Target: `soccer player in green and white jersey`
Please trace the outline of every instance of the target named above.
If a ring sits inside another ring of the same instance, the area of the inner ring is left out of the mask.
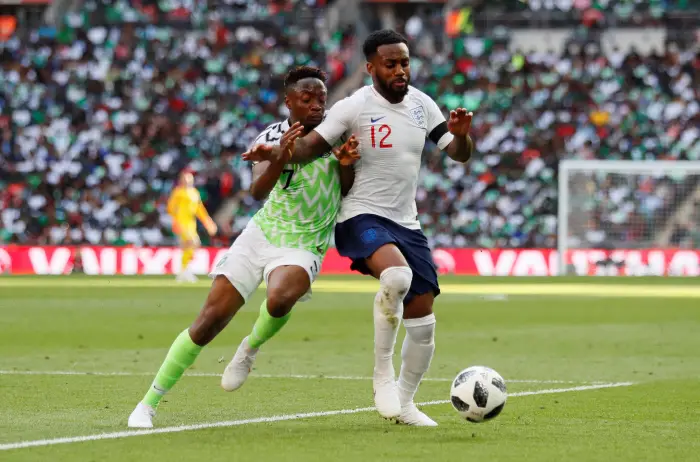
[[[249,336],[244,338],[222,377],[221,385],[228,392],[240,387],[248,376],[258,349],[285,325],[296,302],[308,298],[330,240],[340,206],[341,196],[349,191],[353,180],[352,162],[357,158],[357,141],[352,137],[341,146],[306,164],[289,164],[284,160],[259,162],[253,168],[252,195],[259,201],[270,195],[263,208],[258,212],[211,273],[214,280],[206,301],[194,323],[176,338],[147,393],[128,418],[128,426],[134,428],[151,428],[156,409],[164,395],[171,389],[194,362],[203,347],[218,335],[263,281],[267,282],[267,298],[261,305],[259,315]],[[280,145],[283,152],[290,151],[295,139],[319,125],[324,118],[327,92],[325,73],[317,68],[299,67],[289,72],[285,79],[285,103],[290,112],[290,119],[268,126],[252,144]]]

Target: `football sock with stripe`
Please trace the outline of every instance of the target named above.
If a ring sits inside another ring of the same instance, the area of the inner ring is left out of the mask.
[[[143,399],[144,403],[156,408],[165,394],[178,382],[184,373],[194,362],[202,350],[202,346],[196,345],[191,339],[187,328],[174,341],[151,386]]]
[[[282,317],[277,318],[269,314],[267,306],[267,299],[265,299],[261,305],[258,317],[248,338],[248,343],[251,348],[257,349],[279,332],[288,321],[291,315],[291,312]]]

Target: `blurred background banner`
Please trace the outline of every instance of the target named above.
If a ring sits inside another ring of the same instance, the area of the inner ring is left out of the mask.
[[[8,246],[0,249],[0,272],[19,275],[56,275],[78,273],[93,275],[176,275],[181,269],[181,250],[174,247],[108,247],[94,246],[72,247],[40,246]],[[571,259],[577,275],[678,276],[700,276],[700,250],[644,249],[619,249],[612,251],[604,249],[579,249],[572,251]],[[440,274],[483,276],[557,276],[558,272],[556,251],[551,249],[495,249],[441,248],[433,250],[433,257]],[[196,251],[191,267],[195,274],[206,275],[212,270],[226,250],[221,248],[201,248]],[[322,269],[323,274],[351,274],[349,260],[338,255],[336,249],[331,249],[324,259]],[[607,260],[610,264],[599,264]]]

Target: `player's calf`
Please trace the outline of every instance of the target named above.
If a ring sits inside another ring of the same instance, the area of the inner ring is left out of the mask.
[[[403,300],[411,285],[412,271],[406,266],[396,266],[385,269],[380,276],[380,289],[375,297],[374,308],[375,340],[375,365],[373,382],[375,406],[380,414],[386,418],[398,417],[400,410],[400,404],[397,392],[392,359],[399,325],[403,311]]]
[[[211,342],[228,324],[236,313],[243,305],[245,301],[241,295],[224,276],[217,276],[208,295],[203,307],[198,316],[189,329],[190,336],[197,345],[204,346]]]
[[[165,394],[173,388],[183,375],[186,370],[193,364],[204,346],[210,342],[227,324],[244,303],[243,298],[227,279],[221,276],[216,278],[205,303],[198,317],[191,327],[180,333],[173,343],[151,386],[141,402],[136,407],[130,416],[128,422],[129,427],[136,428],[150,428],[157,408]]]
[[[410,287],[412,276],[412,271],[406,265],[386,268],[380,275],[380,288],[375,297],[374,304],[375,344],[375,375],[393,379],[394,375],[392,360],[399,324],[403,314],[403,300]]]
[[[267,278],[267,299],[261,307],[259,317],[251,333],[249,343],[254,348],[258,348],[276,334],[288,321],[292,309],[296,302],[310,290],[311,279],[305,268],[297,265],[287,265],[274,268]]]
[[[424,375],[428,370],[435,350],[434,335],[436,322],[434,313],[422,318],[405,319],[406,336],[403,344],[401,353],[402,363],[398,382],[399,396],[402,407],[412,404],[417,390]]]
[[[409,425],[428,426],[438,425],[415,407],[414,398],[424,374],[428,371],[435,349],[435,332],[436,320],[432,310],[434,296],[432,291],[424,294],[416,295],[407,300],[404,316],[404,325],[406,329],[406,334],[401,353],[402,363],[398,383],[398,394],[401,406],[401,414],[398,421]]]
[[[175,280],[182,282],[192,283],[197,282],[197,278],[190,268],[189,266],[194,257],[194,254],[197,247],[196,243],[192,238],[184,237],[181,244],[181,269]]]
[[[304,268],[294,265],[278,267],[272,271],[268,278],[268,298],[264,300],[260,308],[259,315],[250,334],[242,341],[232,359],[222,374],[221,385],[225,391],[234,391],[241,387],[245,382],[252,369],[257,354],[261,346],[279,332],[288,321],[294,304],[310,289],[310,279]]]

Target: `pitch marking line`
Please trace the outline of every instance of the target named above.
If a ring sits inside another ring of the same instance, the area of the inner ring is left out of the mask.
[[[127,377],[134,376],[154,376],[155,372],[98,372],[76,371],[33,371],[11,370],[0,370],[0,375],[36,375],[59,376],[123,376]],[[253,373],[250,377],[257,378],[280,379],[305,379],[348,380],[372,380],[372,377],[356,376],[331,375],[275,374],[257,374]],[[508,379],[507,382],[514,383],[555,384],[599,384],[604,382],[596,381],[574,381],[552,380],[528,380]],[[197,377],[220,377],[222,373],[190,372],[185,374],[186,376]],[[422,381],[443,382],[450,382],[454,379],[444,378],[437,378],[427,377]]]
[[[663,298],[700,298],[700,288],[691,286],[675,285],[649,286],[617,284],[575,283],[544,283],[465,284],[461,283],[446,283],[441,285],[442,293],[449,295],[542,295],[546,296],[579,295],[605,297],[638,298],[646,297]],[[22,278],[0,277],[0,287],[48,287],[75,288],[85,287],[94,288],[196,288],[201,289],[209,286],[210,282],[193,284],[187,286],[177,285],[174,281],[163,279],[121,279],[117,278],[71,279],[59,276],[47,278]],[[313,288],[315,292],[346,293],[375,293],[378,289],[378,281],[343,281],[321,280],[314,283]]]
[[[213,428],[229,427],[261,423],[269,423],[341,415],[346,415],[374,411],[375,407],[366,407],[362,408],[293,414],[237,420],[158,428],[147,430],[134,430],[72,437],[27,441],[5,444],[0,444],[0,451],[63,444],[67,444],[90,441],[116,439],[157,434],[174,433]],[[616,383],[607,383],[566,388],[559,388],[509,393],[509,398],[538,395],[562,393],[631,386],[634,382],[618,382]],[[450,403],[446,400],[418,403],[419,406],[429,406]]]

